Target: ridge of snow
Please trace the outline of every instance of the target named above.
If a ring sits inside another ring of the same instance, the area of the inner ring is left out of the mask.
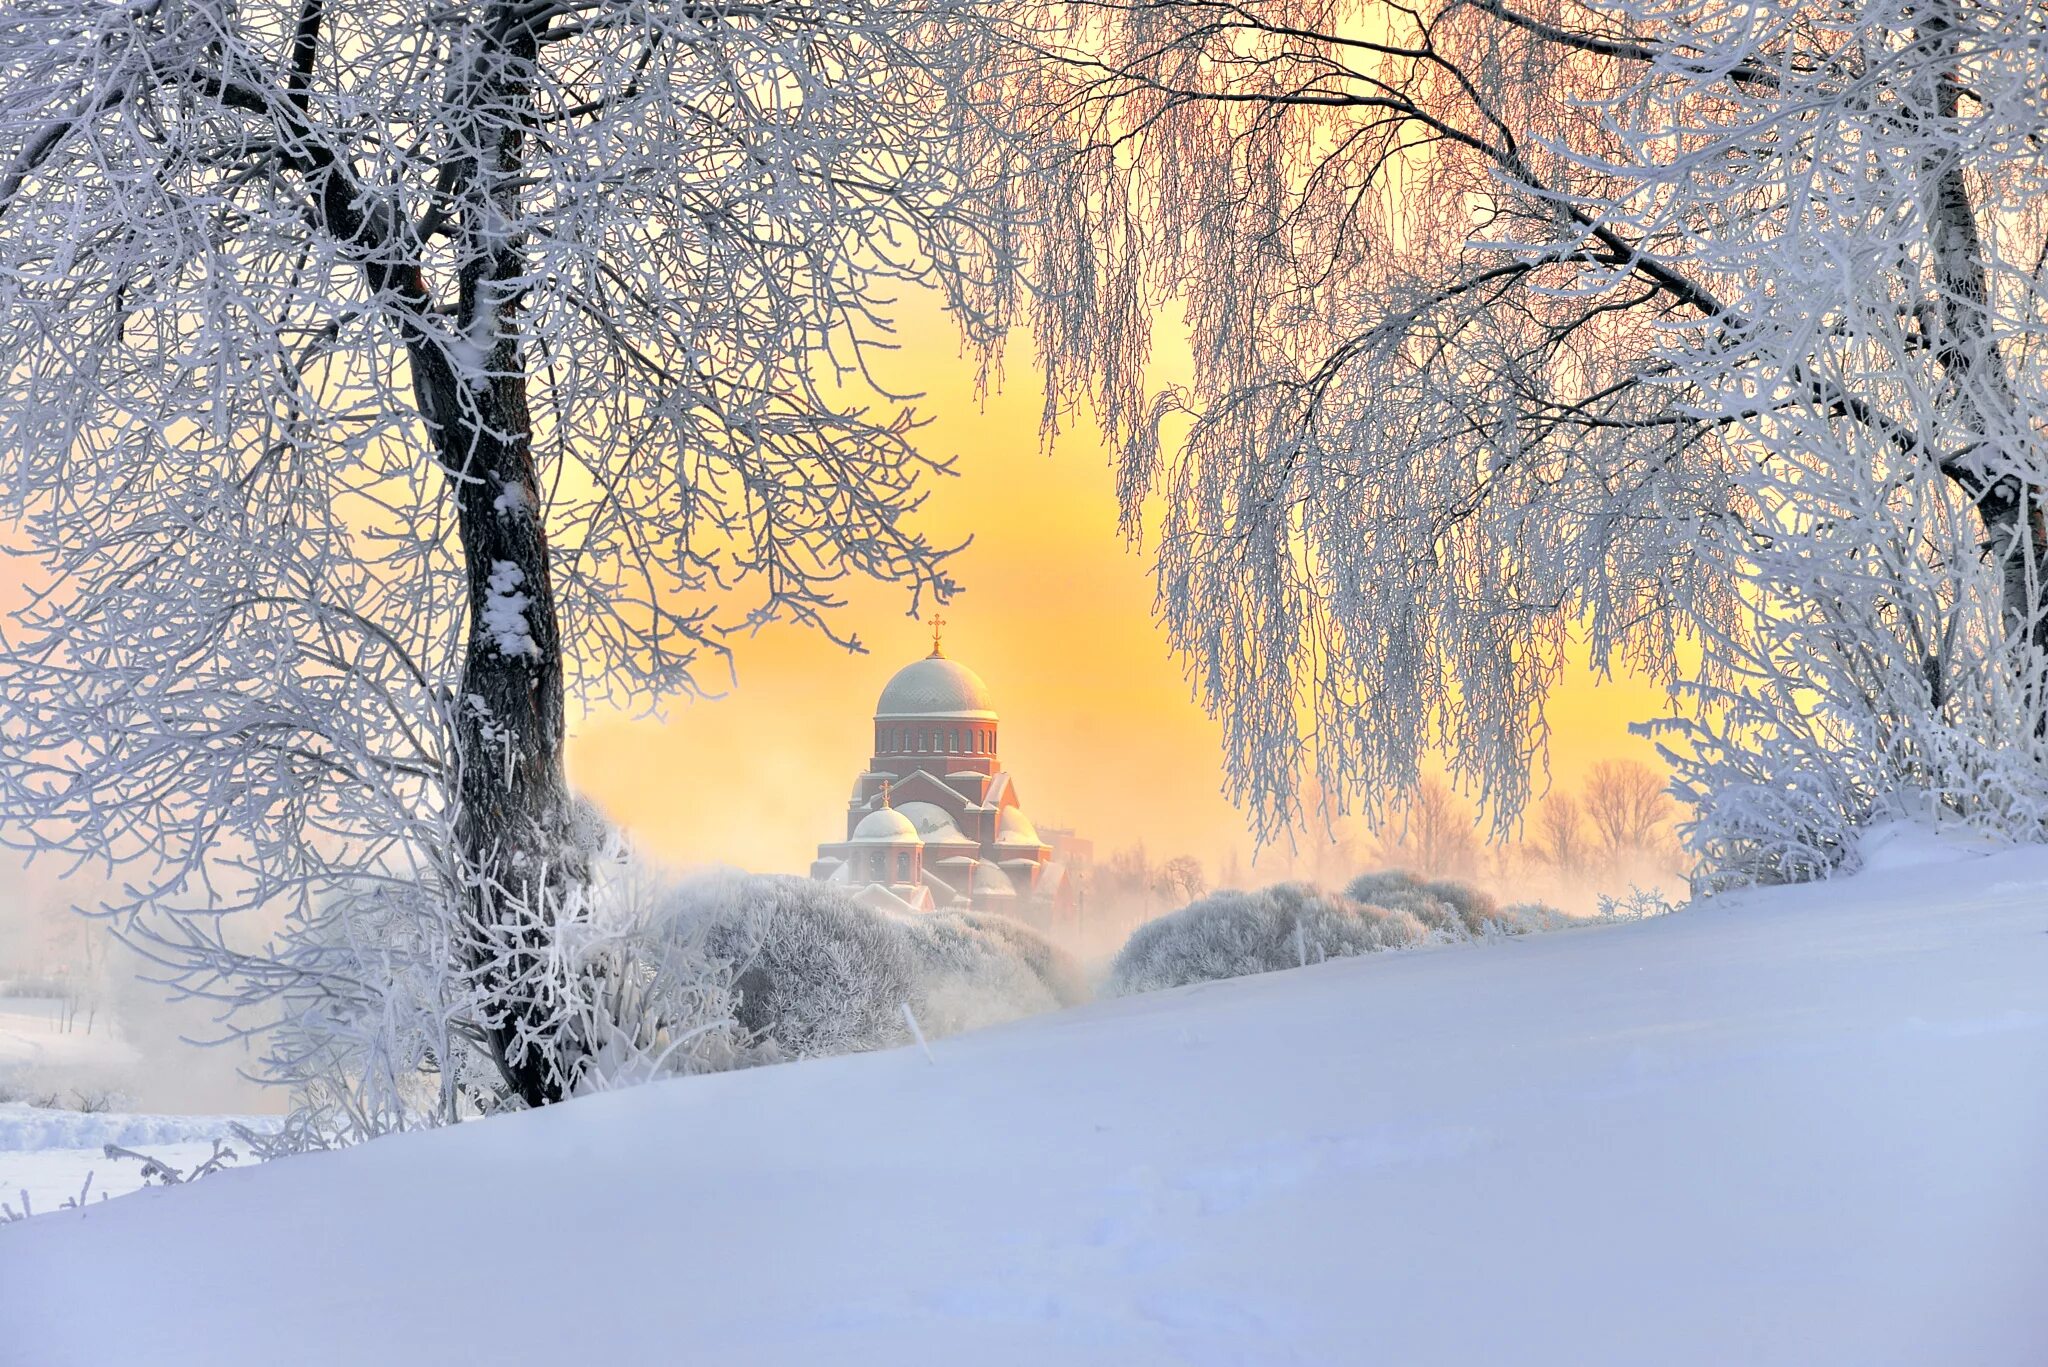
[[[276,1128],[277,1117],[89,1113],[0,1102],[0,1153],[64,1149],[97,1149],[109,1143],[123,1147],[204,1142],[229,1136],[233,1125],[240,1124],[257,1131]]]

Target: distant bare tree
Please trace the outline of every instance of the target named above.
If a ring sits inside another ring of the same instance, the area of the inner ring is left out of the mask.
[[[1421,779],[1399,808],[1398,820],[1377,833],[1381,862],[1390,867],[1398,867],[1429,878],[1469,876],[1478,861],[1479,845],[1476,813],[1442,780],[1432,776]]]
[[[1643,763],[1631,760],[1608,760],[1594,765],[1585,786],[1585,807],[1604,853],[1611,858],[1650,850],[1656,845],[1658,829],[1673,815],[1674,805],[1667,792],[1667,780]]]
[[[1175,907],[1182,906],[1200,897],[1207,889],[1206,877],[1199,861],[1191,856],[1183,855],[1167,859],[1153,873],[1153,888],[1168,906]]]
[[[1586,828],[1583,810],[1579,801],[1568,792],[1559,791],[1552,794],[1539,805],[1535,819],[1536,831],[1530,847],[1535,856],[1563,876],[1570,877],[1583,873],[1590,862],[1593,850]]]

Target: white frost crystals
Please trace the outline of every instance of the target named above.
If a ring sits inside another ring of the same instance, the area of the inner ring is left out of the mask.
[[[540,651],[530,632],[526,611],[532,601],[529,595],[519,590],[525,581],[523,570],[509,561],[495,561],[491,569],[483,611],[483,625],[499,653],[508,657],[539,657]]]

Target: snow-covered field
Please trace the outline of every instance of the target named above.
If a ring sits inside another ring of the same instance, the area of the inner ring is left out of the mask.
[[[914,1049],[695,1079],[252,1169],[0,1228],[0,1360],[10,1364],[875,1364],[1763,1364],[1973,1367],[2048,1362],[2048,850],[1959,859],[1907,836],[1879,852],[1874,871],[1824,887],[1751,894],[1655,921],[1349,961],[1095,1005]]]

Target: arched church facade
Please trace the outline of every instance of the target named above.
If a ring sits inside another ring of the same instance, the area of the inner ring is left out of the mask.
[[[848,885],[867,904],[914,912],[958,908],[1003,912],[1051,933],[1069,928],[1079,909],[1079,865],[1086,862],[1089,847],[1066,830],[1041,832],[1023,810],[1017,786],[999,759],[1000,722],[986,686],[974,671],[943,655],[936,638],[932,654],[898,671],[882,690],[873,719],[873,752],[848,801],[846,839],[820,845],[810,872],[814,878]]]

